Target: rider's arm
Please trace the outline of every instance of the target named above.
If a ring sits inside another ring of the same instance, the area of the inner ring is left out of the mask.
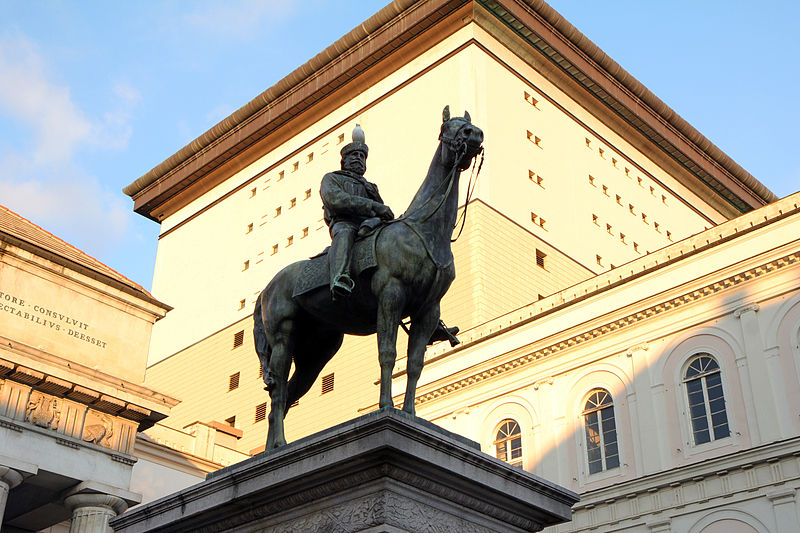
[[[354,215],[366,217],[370,217],[375,216],[375,208],[381,204],[370,199],[349,194],[341,187],[335,175],[331,174],[326,174],[322,180],[320,192],[323,203],[330,212],[342,215]]]

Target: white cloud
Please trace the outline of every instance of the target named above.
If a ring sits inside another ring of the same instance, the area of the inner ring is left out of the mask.
[[[124,239],[130,228],[132,214],[126,201],[114,186],[112,190],[84,171],[77,161],[76,154],[85,149],[119,150],[126,148],[132,133],[131,121],[133,109],[141,99],[139,92],[127,83],[119,82],[109,88],[114,101],[110,109],[92,118],[73,100],[69,86],[55,81],[43,56],[29,39],[19,36],[13,38],[0,38],[0,115],[11,119],[15,143],[0,144],[0,202],[4,205],[89,253],[100,254],[112,249]]]
[[[48,181],[33,179],[17,180],[0,177],[0,198],[3,204],[70,243],[92,255],[101,256],[109,251],[123,239],[129,230],[130,210],[126,202],[118,195],[111,194],[96,181],[86,177],[73,176],[77,179],[58,181]],[[0,172],[6,177],[6,170],[10,165],[0,161]]]
[[[184,19],[190,25],[209,33],[231,39],[244,40],[251,38],[258,32],[264,31],[288,17],[296,8],[297,0],[234,0],[226,2],[204,2],[193,12],[185,15]]]
[[[48,81],[44,63],[29,41],[21,38],[13,40],[0,40],[0,111],[31,129],[34,136],[33,159],[38,164],[58,163],[70,159],[77,145],[87,140],[92,132],[93,126],[71,99],[69,88],[57,85]]]

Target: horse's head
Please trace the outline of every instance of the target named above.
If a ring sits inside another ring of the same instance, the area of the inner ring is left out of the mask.
[[[443,123],[441,127],[439,138],[442,143],[445,166],[458,166],[458,169],[463,171],[469,167],[472,161],[482,150],[483,134],[482,130],[471,123],[471,119],[469,113],[465,111],[464,117],[450,117],[449,105],[444,107],[443,114]]]

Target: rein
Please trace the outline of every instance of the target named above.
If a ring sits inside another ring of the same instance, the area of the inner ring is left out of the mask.
[[[461,222],[461,226],[455,238],[451,238],[450,241],[452,243],[456,242],[461,235],[465,226],[467,210],[476,186],[477,182],[484,159],[484,148],[481,146],[480,157],[480,161],[477,165],[477,173],[476,168],[477,156],[473,161],[472,169],[469,181],[467,187],[467,195],[465,201],[465,207],[460,216]],[[454,230],[459,224],[457,219]]]

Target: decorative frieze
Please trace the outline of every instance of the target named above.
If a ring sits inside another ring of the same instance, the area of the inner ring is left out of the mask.
[[[58,443],[76,449],[84,442],[99,446],[130,455],[133,450],[138,422],[95,409],[71,399],[52,395],[19,382],[6,379],[0,382],[0,426],[17,431],[25,431],[25,424],[53,433]]]

